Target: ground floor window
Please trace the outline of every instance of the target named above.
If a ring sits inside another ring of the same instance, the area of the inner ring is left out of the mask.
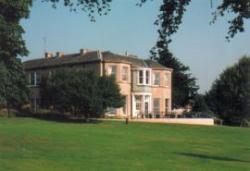
[[[137,95],[135,97],[136,106],[136,110],[140,111],[141,109],[141,96]]]
[[[158,98],[154,98],[153,101],[153,113],[156,114],[160,114],[160,99]]]

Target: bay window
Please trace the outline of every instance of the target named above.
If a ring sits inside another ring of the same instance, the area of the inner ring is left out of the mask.
[[[140,70],[139,73],[139,84],[143,84],[144,80],[143,76],[144,74],[143,70]]]
[[[146,84],[149,84],[150,76],[150,74],[148,70],[145,71],[146,75]]]

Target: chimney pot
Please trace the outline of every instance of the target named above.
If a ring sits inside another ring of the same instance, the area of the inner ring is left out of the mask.
[[[45,58],[47,59],[53,57],[53,54],[48,52],[45,52]]]
[[[63,57],[65,55],[61,52],[57,52],[56,55],[56,57]]]

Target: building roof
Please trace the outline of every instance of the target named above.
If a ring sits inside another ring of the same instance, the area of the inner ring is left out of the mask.
[[[34,69],[43,68],[57,67],[67,65],[73,65],[85,63],[101,61],[108,62],[113,62],[126,63],[130,64],[135,67],[147,67],[157,69],[162,69],[173,70],[171,69],[166,67],[154,61],[150,60],[144,60],[136,57],[119,55],[120,54],[115,54],[109,51],[99,52],[101,51],[90,51],[83,54],[80,53],[63,55],[64,56],[60,57],[42,58],[36,59],[23,62],[24,69],[26,70],[30,70]]]

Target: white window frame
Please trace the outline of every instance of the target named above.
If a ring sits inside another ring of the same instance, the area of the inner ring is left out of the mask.
[[[152,73],[151,75],[151,69],[145,68],[141,68],[137,70],[137,85],[151,85],[151,77]],[[140,81],[140,72],[142,72],[142,84]],[[147,79],[146,76],[146,72],[150,73],[149,74],[149,78]],[[148,82],[146,81],[148,80]]]
[[[29,85],[32,86],[36,86],[36,72],[30,72],[29,75]],[[32,76],[32,74],[34,74],[34,79]],[[35,81],[33,83],[32,79],[33,80]]]
[[[142,111],[143,115],[145,111],[145,102],[148,102],[148,113],[152,113],[152,93],[140,92],[142,93],[132,93],[132,117],[137,117],[138,112],[137,114],[136,103],[136,96],[141,96],[140,101],[140,109],[139,109],[141,113]]]
[[[109,65],[108,67],[108,71],[109,73],[107,74],[112,75],[116,76],[117,72],[117,66],[115,65]],[[113,74],[112,72],[112,68],[115,68],[115,72]]]
[[[29,75],[29,86],[39,86],[39,85],[41,82],[41,75],[39,75],[40,79],[39,83],[38,80],[38,74],[35,70],[34,72],[30,72]],[[34,79],[33,77],[34,81],[34,84],[32,84],[32,74],[34,74]]]

